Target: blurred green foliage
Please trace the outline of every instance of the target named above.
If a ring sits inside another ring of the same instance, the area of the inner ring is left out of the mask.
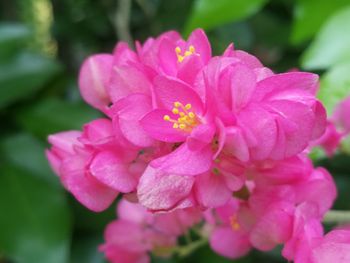
[[[96,248],[103,240],[103,227],[115,217],[114,206],[102,214],[95,214],[85,209],[63,190],[58,179],[51,171],[44,156],[47,134],[72,129],[80,129],[82,124],[102,115],[81,101],[76,83],[78,71],[83,59],[91,54],[101,52],[111,52],[119,36],[116,24],[118,0],[16,0],[18,1],[0,1],[0,111],[1,123],[0,136],[0,262],[31,263],[100,263],[105,261]],[[320,97],[330,111],[336,103],[350,93],[350,37],[348,30],[350,23],[350,4],[348,0],[321,1],[313,0],[222,0],[218,1],[200,0],[134,0],[131,5],[129,27],[132,38],[143,41],[150,36],[155,36],[167,30],[174,29],[187,35],[194,27],[202,27],[206,29],[214,50],[214,54],[220,54],[231,41],[236,47],[253,53],[276,72],[303,67],[317,71],[322,76]],[[348,165],[350,158],[347,154],[341,153],[331,159],[316,159],[316,164],[326,166],[334,175],[339,188],[339,197],[335,205],[335,209],[349,209],[350,170]],[[156,263],[193,262],[212,262],[219,263],[232,262],[213,253],[206,245],[185,259],[153,259]],[[235,261],[240,263],[261,262],[284,262],[277,250],[269,253],[252,252],[248,257]]]

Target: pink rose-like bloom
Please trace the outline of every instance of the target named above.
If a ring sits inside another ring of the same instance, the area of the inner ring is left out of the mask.
[[[77,200],[90,209],[94,211],[101,211],[107,208],[114,200],[119,192],[128,193],[135,191],[139,177],[147,165],[147,161],[143,159],[145,153],[140,154],[138,150],[126,145],[121,145],[122,138],[115,135],[111,121],[104,119],[98,119],[85,125],[83,132],[73,131],[59,133],[49,136],[49,141],[52,145],[51,149],[47,151],[47,157],[54,171],[60,178],[66,189],[74,195]]]
[[[179,236],[183,234],[192,226],[200,221],[202,216],[200,211],[193,209],[178,210],[174,212],[163,214],[154,214],[147,212],[145,208],[138,204],[131,203],[123,199],[118,205],[117,213],[118,219],[109,224],[105,231],[105,243],[99,247],[103,251],[110,262],[137,263],[144,263],[151,262],[147,252],[152,252],[160,256],[170,256],[172,248],[176,245],[176,241]]]

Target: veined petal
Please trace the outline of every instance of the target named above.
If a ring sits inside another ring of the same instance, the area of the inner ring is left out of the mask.
[[[149,165],[144,173],[141,177],[138,187],[138,198],[140,203],[149,209],[154,210],[170,210],[186,198],[190,193],[194,182],[194,178],[190,176],[185,176],[173,173],[166,173],[159,169],[155,168]]]

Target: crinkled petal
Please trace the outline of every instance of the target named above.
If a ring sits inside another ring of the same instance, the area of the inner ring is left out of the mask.
[[[161,170],[153,168],[152,166],[148,166],[148,167],[144,173],[141,177],[138,187],[138,194],[139,202],[144,206],[151,210],[170,210],[186,198],[190,193],[194,182],[194,178],[189,176],[185,176],[176,174],[162,172]]]

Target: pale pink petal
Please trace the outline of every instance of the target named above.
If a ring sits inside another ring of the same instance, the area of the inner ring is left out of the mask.
[[[141,205],[137,203],[132,203],[128,201],[123,198],[118,204],[117,208],[117,212],[118,218],[127,221],[133,222],[140,225],[144,224],[149,216],[151,216],[151,212],[147,212],[146,208]]]
[[[194,178],[189,176],[184,176],[176,174],[169,174],[165,173],[158,169],[149,166],[141,177],[138,187],[138,194],[139,202],[146,207],[151,210],[170,210],[178,204],[187,197],[190,193],[194,182]]]
[[[111,76],[112,65],[113,61],[113,56],[106,54],[101,54],[92,56],[85,60],[80,70],[79,77],[79,86],[81,94],[85,101],[94,107],[103,111],[107,109],[107,107],[111,100],[106,91],[108,87],[108,82]]]
[[[80,144],[77,139],[81,136],[81,132],[79,131],[69,131],[65,132],[62,132],[54,134],[48,136],[48,140],[50,144],[59,149],[62,151],[72,154],[74,153],[74,149],[73,146],[77,144]]]

